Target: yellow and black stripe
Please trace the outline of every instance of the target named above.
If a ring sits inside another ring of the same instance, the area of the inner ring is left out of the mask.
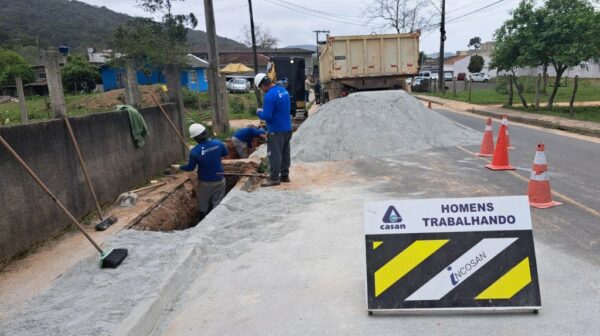
[[[366,235],[367,283],[368,310],[400,310],[404,309],[459,308],[485,309],[492,308],[516,308],[539,309],[541,303],[533,241],[532,232],[527,230],[518,231],[497,231],[487,232]],[[465,264],[466,268],[459,265],[478,249],[482,251]],[[496,247],[494,253],[486,253],[485,247],[488,242]]]

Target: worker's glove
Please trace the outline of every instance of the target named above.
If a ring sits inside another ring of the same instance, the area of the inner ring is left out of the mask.
[[[264,110],[262,108],[258,108],[256,112],[258,114],[262,112]]]

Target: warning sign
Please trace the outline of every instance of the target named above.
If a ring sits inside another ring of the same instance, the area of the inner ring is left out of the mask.
[[[367,305],[369,311],[436,310],[539,310],[541,306],[529,204],[526,196],[409,200],[369,203],[365,208],[366,259],[367,265]]]

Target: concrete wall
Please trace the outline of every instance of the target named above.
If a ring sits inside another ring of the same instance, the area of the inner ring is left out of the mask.
[[[100,202],[104,204],[112,203],[121,193],[131,189],[161,172],[169,165],[184,158],[183,147],[157,107],[141,110],[150,131],[144,147],[136,148],[132,140],[127,112],[111,112],[71,118],[72,127],[78,140]],[[32,247],[58,234],[71,224],[50,199],[21,168],[4,148],[0,146],[0,264],[27,251]],[[64,124],[62,120],[50,121],[0,128],[0,134],[31,167],[75,216],[80,219],[95,209]],[[165,106],[175,123],[179,124],[175,105],[171,104]]]

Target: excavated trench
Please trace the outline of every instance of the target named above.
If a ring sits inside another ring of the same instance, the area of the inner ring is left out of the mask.
[[[196,194],[196,189],[198,182],[196,177],[192,177],[179,185],[154,205],[151,210],[139,218],[130,228],[143,231],[163,231],[184,230],[196,226],[199,222],[197,211],[198,208]],[[223,161],[224,171],[246,174],[258,174],[259,165],[256,162],[236,160]],[[230,192],[239,182],[243,182],[241,189],[249,192],[260,183],[260,179],[255,177],[226,176],[226,194]]]

